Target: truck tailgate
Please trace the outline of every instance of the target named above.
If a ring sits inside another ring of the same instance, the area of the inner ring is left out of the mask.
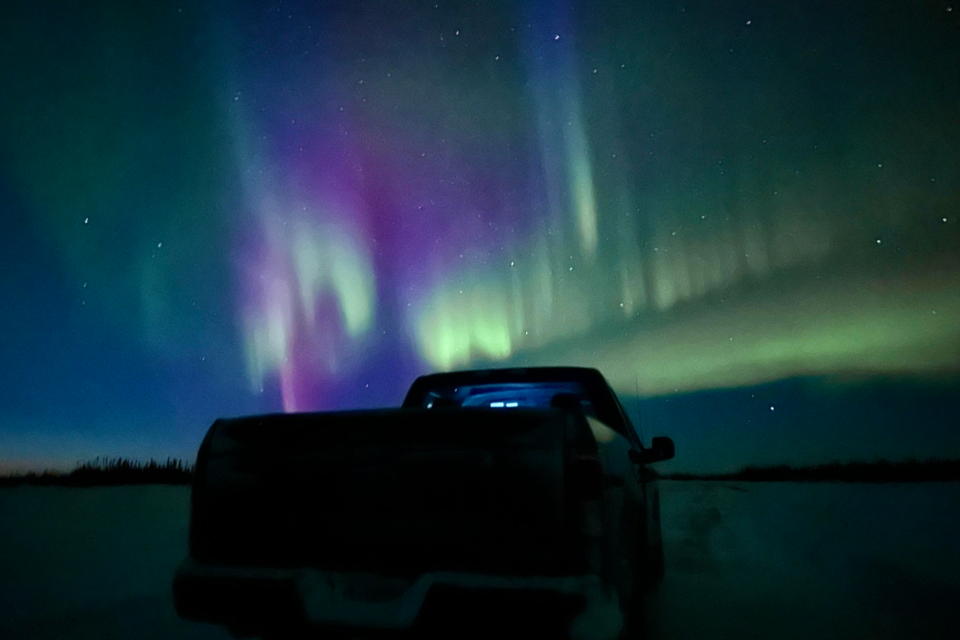
[[[367,571],[411,577],[429,571],[464,571],[481,573],[547,575],[563,573],[564,542],[564,413],[558,410],[457,409],[411,409],[270,416],[218,421],[209,432],[198,459],[191,524],[191,553],[198,561],[215,564],[259,566],[305,566],[327,571]]]

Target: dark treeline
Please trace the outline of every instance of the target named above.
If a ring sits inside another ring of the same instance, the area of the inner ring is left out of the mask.
[[[72,471],[68,473],[46,471],[40,474],[35,473],[19,474],[0,478],[0,487],[25,485],[80,487],[158,484],[173,485],[187,485],[192,481],[193,466],[178,459],[168,458],[163,464],[152,459],[147,463],[119,458],[97,458],[92,461],[81,463]]]
[[[788,465],[748,466],[735,472],[723,474],[702,474],[684,473],[660,474],[661,478],[673,480],[730,480],[764,482],[786,481],[797,482],[894,482],[949,481],[960,480],[960,460],[929,459],[924,461],[912,460],[893,462],[886,460],[870,462],[834,462],[812,466],[801,467]]]
[[[672,480],[732,480],[754,482],[893,482],[960,481],[960,460],[931,459],[923,461],[911,460],[894,462],[883,460],[872,462],[836,462],[804,467],[785,465],[759,466],[751,465],[732,473],[718,474],[675,473],[657,474],[660,478]],[[51,472],[18,474],[0,478],[0,487],[27,485],[77,487],[160,484],[169,485],[188,485],[192,482],[193,466],[178,459],[169,459],[163,463],[152,460],[146,463],[118,458],[98,458],[92,461],[81,463],[70,473]]]

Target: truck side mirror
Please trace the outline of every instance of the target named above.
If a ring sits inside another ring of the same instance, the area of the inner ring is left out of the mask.
[[[651,449],[655,452],[655,459],[652,461],[661,461],[671,459],[675,457],[675,445],[671,438],[667,437],[654,437],[652,440],[652,445]]]
[[[629,456],[632,461],[639,464],[647,464],[661,461],[671,459],[675,456],[675,447],[671,438],[667,437],[653,437],[651,447],[642,450],[630,449]]]

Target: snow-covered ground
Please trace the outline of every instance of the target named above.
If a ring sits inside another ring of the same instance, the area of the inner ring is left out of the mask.
[[[661,486],[667,577],[660,590],[650,598],[650,638],[960,638],[960,483],[865,485],[703,482],[662,482]],[[133,487],[78,489],[24,487],[0,490],[0,638],[190,638],[222,639],[230,636],[218,628],[178,620],[170,599],[170,579],[175,566],[185,554],[189,490],[184,487]]]
[[[870,484],[737,483],[719,482],[666,482],[662,484],[662,515],[667,567],[666,581],[650,603],[651,637],[667,639],[690,638],[960,638],[960,483]]]
[[[189,515],[189,487],[146,486],[142,487],[80,488],[24,487],[0,490],[0,639],[89,639],[231,638],[219,628],[180,621],[173,609],[170,584],[175,567],[186,553]]]

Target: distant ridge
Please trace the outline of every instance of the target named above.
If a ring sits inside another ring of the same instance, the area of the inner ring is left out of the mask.
[[[765,466],[749,465],[735,472],[722,474],[704,474],[684,473],[658,474],[660,478],[674,480],[732,480],[752,482],[834,482],[863,483],[943,481],[960,481],[960,460],[929,459],[924,461],[910,460],[893,462],[886,460],[867,462],[834,462],[812,466],[769,465]]]
[[[923,461],[913,459],[905,461],[836,462],[804,467],[785,465],[747,466],[735,472],[720,474],[676,473],[654,474],[661,479],[683,481],[690,480],[764,482],[832,482],[861,483],[951,481],[960,480],[960,460],[931,459]],[[96,459],[89,462],[78,464],[77,468],[68,473],[50,471],[12,475],[0,477],[0,488],[25,485],[36,486],[92,487],[135,485],[190,485],[193,475],[193,465],[177,459],[169,459],[162,464],[152,459],[146,463],[118,458],[112,459]]]
[[[0,487],[7,487],[24,485],[45,486],[80,487],[138,485],[187,485],[191,483],[193,474],[193,466],[178,459],[169,458],[162,464],[152,459],[146,463],[119,458],[109,459],[96,458],[95,460],[78,464],[77,468],[68,473],[46,471],[40,474],[35,473],[17,474],[0,477]]]

